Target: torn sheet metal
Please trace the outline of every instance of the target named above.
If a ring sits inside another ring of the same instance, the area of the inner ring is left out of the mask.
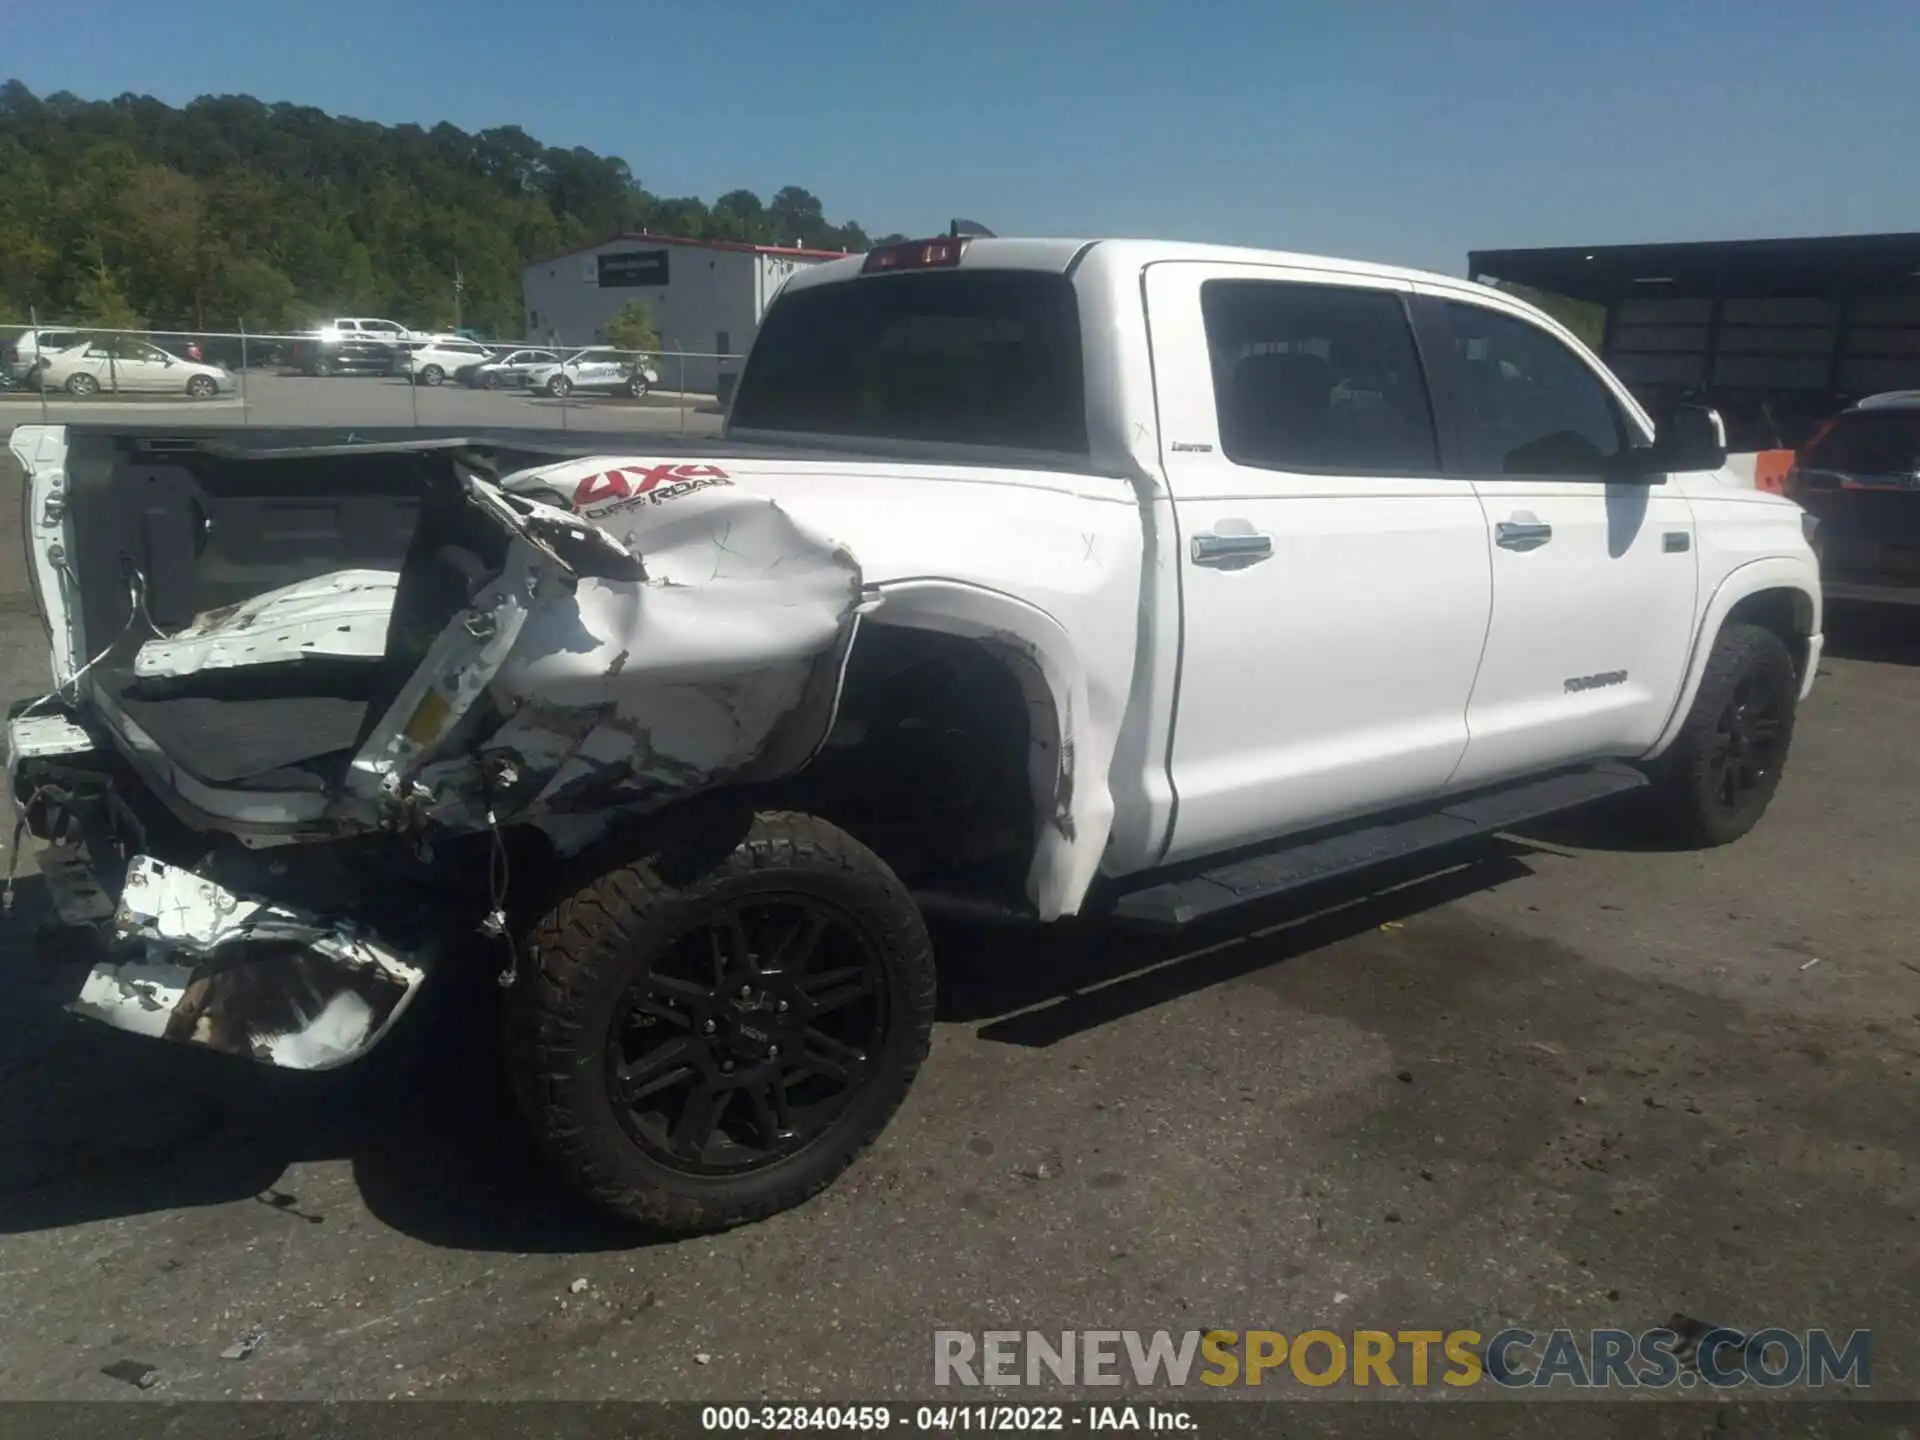
[[[573,579],[523,538],[512,543],[504,569],[463,609],[450,620],[351,763],[347,779],[348,792],[364,799],[399,798],[410,773],[450,734],[490,684],[520,637],[531,607],[543,600],[550,604],[561,602]]]
[[[507,757],[532,784],[522,791],[521,814],[568,813],[599,807],[660,802],[714,784],[778,750],[793,768],[810,756],[830,726],[840,671],[861,599],[861,569],[844,547],[801,526],[771,498],[735,489],[722,468],[597,457],[521,472],[500,482],[503,490],[518,497],[561,500],[644,562],[644,581],[585,576],[566,600],[536,607],[493,683],[494,701],[510,718],[484,742],[487,755]]]
[[[319,659],[376,661],[382,656],[399,578],[395,570],[349,569],[288,585],[237,604],[204,613],[176,633],[146,641],[135,655],[135,672],[142,679],[175,678],[208,671]]]
[[[84,756],[99,748],[88,731],[66,715],[55,713],[21,715],[10,720],[7,729],[7,763],[9,775],[17,775],[21,765],[29,760]]]
[[[140,946],[136,956],[93,966],[71,1011],[135,1033],[205,1046],[284,1068],[321,1071],[351,1062],[372,1049],[411,1003],[426,975],[420,964],[345,923],[332,924],[266,901],[238,896],[207,877],[141,855],[131,863],[114,925],[119,941]]]

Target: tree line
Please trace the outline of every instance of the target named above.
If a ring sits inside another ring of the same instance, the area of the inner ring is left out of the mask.
[[[122,328],[289,330],[331,314],[380,314],[414,326],[450,328],[456,321],[502,338],[520,332],[520,269],[526,261],[625,232],[861,251],[872,243],[857,222],[830,223],[817,197],[794,185],[765,200],[742,188],[706,201],[650,194],[620,158],[543,145],[515,125],[467,133],[449,124],[389,126],[243,95],[202,97],[180,108],[137,94],[91,102],[62,91],[40,98],[14,79],[0,86],[0,322],[38,316]]]

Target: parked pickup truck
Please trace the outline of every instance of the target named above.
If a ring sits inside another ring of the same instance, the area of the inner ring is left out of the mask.
[[[556,1165],[598,1202],[671,1233],[768,1216],[824,1187],[890,1120],[927,1052],[936,986],[926,915],[937,906],[1051,922],[1075,915],[1170,929],[1634,789],[1686,844],[1735,841],[1770,804],[1822,646],[1821,590],[1798,507],[1733,481],[1715,415],[1680,409],[1656,424],[1569,333],[1514,297],[1438,276],[1302,256],[1173,244],[949,238],[888,247],[796,273],[767,314],[720,440],[19,427],[11,444],[27,472],[30,564],[51,636],[54,690],[11,718],[9,773],[62,915],[110,937],[75,973],[76,1011],[125,1029],[306,1070],[352,1062],[389,1034],[424,987],[459,965],[494,969],[505,987],[505,1050],[525,1113]]]

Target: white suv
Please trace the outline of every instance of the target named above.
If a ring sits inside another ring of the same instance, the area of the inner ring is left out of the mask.
[[[25,381],[40,362],[50,355],[86,344],[90,336],[85,332],[69,329],[44,329],[26,330],[10,345],[7,363],[15,379]]]
[[[454,336],[434,336],[408,344],[396,352],[392,367],[393,374],[407,377],[417,384],[439,386],[449,377],[464,379],[466,372],[492,359],[494,351],[478,343]]]

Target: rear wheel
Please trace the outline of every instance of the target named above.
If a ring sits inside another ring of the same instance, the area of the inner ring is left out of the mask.
[[[443,368],[435,364],[429,364],[420,371],[418,378],[420,382],[432,387],[436,387],[442,384],[445,378],[445,372]]]
[[[85,372],[80,372],[69,377],[64,386],[67,393],[76,397],[88,397],[97,394],[100,388],[97,378]]]
[[[748,1222],[794,1206],[829,1184],[879,1133],[897,1109],[926,1053],[935,1006],[931,945],[916,905],[885,863],[839,829],[805,814],[764,813],[725,856],[669,882],[670,857],[658,856],[607,871],[561,902],[533,927],[521,983],[507,994],[508,1055],[521,1107],[546,1151],[574,1184],[611,1211],[669,1232],[696,1233]]]
[[[630,398],[637,400],[644,398],[650,388],[644,376],[634,375],[626,383],[626,392]]]
[[[569,395],[573,387],[571,381],[564,375],[555,375],[547,382],[546,389],[548,394],[554,398],[564,398]]]
[[[1778,634],[1759,626],[1737,622],[1722,629],[1714,644],[1695,702],[1678,738],[1655,772],[1655,798],[1678,839],[1701,849],[1726,844],[1748,833],[1768,808],[1781,779],[1792,736],[1799,685],[1793,658]]]

